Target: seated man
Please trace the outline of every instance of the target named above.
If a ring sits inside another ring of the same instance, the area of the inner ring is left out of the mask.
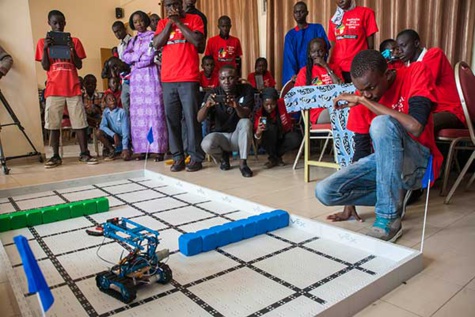
[[[378,51],[366,50],[357,54],[351,65],[351,76],[353,84],[359,90],[359,94],[342,94],[334,100],[335,108],[352,107],[348,122],[348,128],[360,136],[360,147],[365,144],[369,154],[371,145],[375,152],[340,170],[317,184],[315,192],[317,198],[325,205],[354,205],[375,206],[376,220],[367,235],[392,242],[402,235],[401,210],[405,190],[420,188],[430,155],[433,155],[433,172],[436,180],[443,159],[435,144],[431,108],[435,100],[431,76],[429,71],[423,63],[416,63],[407,68],[388,69],[386,61]]]
[[[254,95],[253,88],[247,84],[239,84],[236,68],[231,65],[224,65],[219,72],[219,87],[212,89],[205,97],[206,102],[204,102],[197,116],[198,122],[202,122],[209,117],[210,121],[215,123],[213,131],[204,138],[201,144],[202,149],[213,157],[217,161],[216,156],[221,154],[220,167],[221,170],[230,170],[230,165],[229,158],[232,151],[239,151],[240,157],[240,170],[243,177],[252,177],[253,174],[247,164],[247,159],[252,140],[252,125],[249,116],[254,104]]]
[[[129,149],[130,133],[129,121],[126,112],[122,108],[118,108],[117,99],[113,93],[106,93],[104,98],[106,106],[102,118],[99,129],[96,133],[98,139],[108,150],[108,154],[105,158],[105,160],[112,160],[121,155],[124,160],[126,161],[130,160],[131,154]]]
[[[441,49],[436,47],[427,49],[423,47],[418,33],[410,28],[399,33],[397,37],[397,41],[401,60],[408,65],[415,62],[423,62],[428,68],[432,76],[435,86],[435,95],[437,99],[437,103],[433,109],[434,126],[435,136],[441,129],[461,129],[465,128],[465,118],[456,86],[454,71],[448,59],[445,54]]]

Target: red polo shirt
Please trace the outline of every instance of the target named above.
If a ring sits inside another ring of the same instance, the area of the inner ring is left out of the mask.
[[[334,84],[334,83],[330,76],[325,68],[321,66],[313,65],[312,72],[312,80],[311,85],[317,86],[321,85],[325,85]],[[299,72],[296,79],[295,86],[306,86],[306,74],[307,68],[305,65]],[[317,123],[320,113],[326,109],[324,108],[315,108],[310,110],[310,123]],[[342,78],[342,73],[340,67],[334,65],[330,65],[330,67],[334,72],[337,77]]]

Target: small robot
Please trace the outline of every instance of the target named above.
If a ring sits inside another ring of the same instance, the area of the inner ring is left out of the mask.
[[[128,251],[128,254],[109,270],[101,272],[96,275],[96,283],[99,290],[127,304],[133,301],[136,297],[136,290],[138,285],[143,284],[150,284],[153,279],[162,284],[168,283],[172,278],[172,272],[168,265],[162,262],[169,257],[169,249],[164,249],[157,252],[156,249],[159,244],[158,231],[152,230],[126,218],[117,218],[112,221],[108,221],[102,224],[102,235],[107,238],[113,239]]]

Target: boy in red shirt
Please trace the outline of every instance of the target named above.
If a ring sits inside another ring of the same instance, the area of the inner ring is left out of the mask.
[[[456,87],[454,71],[448,59],[440,48],[433,48],[427,49],[422,46],[418,33],[414,30],[408,29],[399,33],[397,37],[397,41],[402,61],[409,65],[414,62],[418,61],[424,63],[431,72],[435,85],[435,93],[438,100],[433,109],[434,125],[435,136],[441,129],[460,129],[465,128],[465,118],[458,93]]]
[[[200,73],[200,92],[207,92],[211,89],[219,86],[218,73],[215,69],[215,63],[213,57],[208,55],[204,55],[202,59],[201,68],[203,69]]]
[[[248,74],[248,80],[249,84],[259,91],[261,91],[266,88],[274,88],[276,84],[275,80],[271,74],[268,70],[268,63],[265,57],[260,57],[256,60],[255,67],[255,72]]]
[[[443,159],[435,144],[431,108],[435,100],[431,76],[429,72],[423,64],[418,63],[408,68],[388,69],[386,61],[377,50],[366,50],[357,54],[352,63],[351,74],[353,83],[360,94],[343,94],[333,100],[336,108],[352,107],[347,127],[356,133],[355,137],[356,149],[355,155],[363,158],[318,183],[315,192],[317,198],[325,205],[354,205],[375,206],[376,220],[367,235],[387,241],[394,241],[402,235],[401,210],[405,191],[420,188],[430,156],[433,156],[433,174],[432,181],[437,178]],[[374,151],[371,155],[371,145]]]
[[[357,53],[363,50],[374,48],[374,35],[378,30],[375,18],[374,11],[366,7],[356,6],[355,0],[334,0],[337,5],[337,10],[329,22],[328,33],[328,39],[330,40],[332,49],[330,53],[329,62],[338,66],[342,69],[344,82],[351,83],[350,72],[351,62]]]
[[[162,57],[162,69],[161,76],[169,140],[169,147],[173,157],[172,173],[184,170],[190,172],[201,170],[204,154],[200,146],[201,140],[201,133],[197,118],[199,106],[199,60],[198,49],[203,41],[204,27],[202,19],[197,15],[184,13],[182,0],[165,0],[163,4],[167,12],[167,18],[159,20],[152,45],[157,49],[163,48]],[[185,165],[184,149],[182,135],[182,117],[186,126],[187,153],[191,156],[191,162]]]
[[[35,56],[35,60],[41,62],[43,68],[47,73],[47,82],[45,92],[46,103],[45,116],[45,128],[51,131],[51,145],[53,149],[53,155],[45,164],[45,168],[53,168],[62,164],[62,160],[59,154],[59,146],[60,130],[65,102],[66,103],[72,126],[76,133],[81,152],[79,161],[89,164],[97,164],[97,160],[91,157],[87,147],[87,139],[86,134],[87,126],[86,115],[81,96],[81,90],[77,70],[82,68],[82,60],[87,56],[79,39],[70,36],[67,43],[70,48],[70,59],[54,59],[50,58],[50,47],[54,45],[54,39],[47,34],[47,37],[38,41]],[[53,32],[64,32],[64,28],[66,24],[65,17],[63,13],[57,10],[51,10],[48,15],[48,22]]]
[[[221,16],[218,20],[218,27],[220,31],[220,34],[209,39],[207,45],[205,55],[209,55],[213,56],[218,71],[225,65],[232,65],[237,69],[239,77],[241,74],[241,62],[242,50],[240,40],[236,37],[230,36],[230,30],[232,26],[231,19],[227,16]]]

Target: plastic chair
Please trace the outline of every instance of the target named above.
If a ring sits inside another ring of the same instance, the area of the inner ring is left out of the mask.
[[[309,124],[305,121],[305,126],[310,126],[309,135],[309,140],[316,139],[326,140],[325,141],[324,145],[319,157],[318,161],[320,162],[322,159],[328,144],[329,140],[333,138],[331,123]],[[296,157],[294,161],[293,168],[295,170],[305,145],[306,141],[304,137],[303,139]],[[305,117],[304,111],[302,111],[302,117]]]
[[[456,86],[459,94],[467,125],[467,129],[444,129],[440,131],[437,137],[438,140],[447,141],[451,141],[449,152],[446,163],[442,191],[442,195],[446,191],[450,169],[455,151],[458,149],[471,149],[472,153],[449,192],[444,202],[445,204],[449,203],[455,191],[464,177],[475,158],[475,133],[473,123],[475,120],[475,93],[473,89],[475,86],[475,77],[469,65],[465,62],[461,61],[456,64],[455,71]],[[467,183],[466,188],[467,190],[475,180],[475,172]],[[459,146],[460,142],[465,142],[465,145]]]

